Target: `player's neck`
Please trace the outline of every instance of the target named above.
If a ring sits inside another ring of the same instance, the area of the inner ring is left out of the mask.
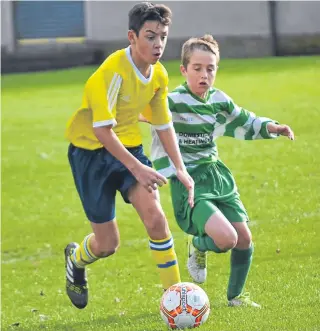
[[[131,45],[130,50],[130,54],[133,62],[137,68],[145,78],[149,78],[151,71],[151,65],[148,63],[144,62],[134,50]]]
[[[206,100],[208,96],[209,90],[206,91],[202,93],[196,92],[198,91],[193,91],[187,83],[187,86],[190,92],[194,95],[201,99]]]
[[[208,95],[208,91],[206,91],[206,92],[198,94],[197,94],[200,98],[205,99],[206,99]]]

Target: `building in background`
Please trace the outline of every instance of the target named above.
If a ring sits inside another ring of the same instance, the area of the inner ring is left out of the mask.
[[[135,2],[130,1],[1,1],[1,32],[2,72],[39,70],[100,63],[108,54],[119,48],[127,45],[127,32],[128,12]],[[320,2],[309,1],[162,1],[172,9],[174,18],[164,59],[179,59],[182,42],[191,36],[199,36],[210,32],[220,42],[222,57],[258,57],[279,55],[320,54]]]

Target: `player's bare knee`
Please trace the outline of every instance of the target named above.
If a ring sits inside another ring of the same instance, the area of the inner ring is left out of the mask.
[[[227,234],[224,237],[219,240],[216,240],[215,242],[218,248],[225,252],[230,250],[234,248],[237,244],[238,239],[237,234],[236,232],[231,232]]]
[[[97,253],[97,257],[102,258],[104,258],[112,255],[115,254],[118,248],[119,247],[115,247],[111,248],[105,249],[100,250],[98,254]]]
[[[252,236],[251,232],[247,233],[243,236],[243,238],[242,239],[245,244],[249,246],[247,247],[250,247],[252,242]]]
[[[243,233],[238,233],[238,238],[236,247],[242,249],[246,249],[250,247],[252,243],[252,237],[251,232],[247,232]]]
[[[232,249],[236,246],[236,241],[234,240],[229,240],[222,242],[218,244],[216,244],[220,250],[221,249],[224,252],[228,251]]]
[[[148,219],[145,220],[145,225],[149,235],[151,236],[152,235],[153,239],[157,239],[153,236],[159,236],[162,238],[158,238],[161,239],[169,235],[169,230],[165,216],[163,211],[158,209],[154,210],[149,212]]]

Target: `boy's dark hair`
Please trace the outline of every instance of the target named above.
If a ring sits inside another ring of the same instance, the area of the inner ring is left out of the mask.
[[[171,10],[166,6],[162,4],[158,4],[154,5],[153,3],[147,2],[144,2],[137,4],[130,10],[128,15],[129,17],[129,30],[133,30],[136,34],[138,36],[141,28],[146,21],[157,21],[164,25],[170,25],[172,16]]]

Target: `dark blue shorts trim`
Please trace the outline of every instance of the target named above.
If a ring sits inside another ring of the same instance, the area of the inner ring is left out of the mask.
[[[135,178],[127,168],[104,148],[93,150],[88,150],[69,144],[68,156],[76,187],[80,197],[83,207],[88,219],[92,222],[97,223],[103,223],[115,219],[115,202],[116,192],[119,191],[126,203],[130,203],[128,196],[129,189],[137,182]],[[152,168],[152,163],[144,154],[142,145],[139,146],[132,148],[127,148],[130,153],[134,156],[142,163]]]

